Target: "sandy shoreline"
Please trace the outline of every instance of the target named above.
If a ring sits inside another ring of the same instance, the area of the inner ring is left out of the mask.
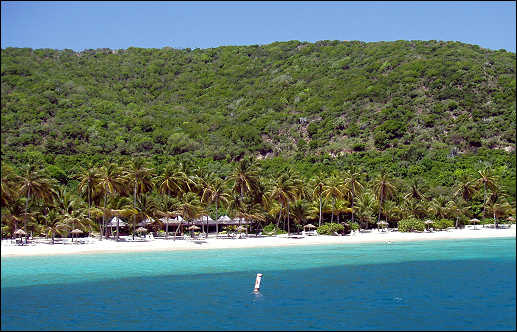
[[[200,241],[186,240],[158,239],[142,242],[116,242],[112,240],[89,240],[93,243],[79,244],[50,244],[40,243],[21,246],[12,244],[10,240],[2,240],[1,249],[1,257],[38,256],[45,255],[80,254],[119,253],[150,251],[188,250],[268,247],[302,245],[350,244],[384,242],[440,240],[509,237],[516,238],[516,226],[512,224],[511,228],[504,229],[484,228],[478,226],[476,230],[471,228],[442,231],[416,233],[382,232],[375,230],[343,236],[308,236],[301,238],[271,237],[251,237],[244,239],[220,239],[210,238]]]

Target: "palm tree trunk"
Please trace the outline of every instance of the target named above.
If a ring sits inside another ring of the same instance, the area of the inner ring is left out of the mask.
[[[219,232],[218,231],[218,200],[216,200],[216,236],[217,236]]]
[[[27,219],[28,205],[30,198],[30,185],[28,188],[27,194],[27,198],[25,206],[24,226],[24,230],[27,234]],[[27,237],[25,237],[25,242],[27,245]]]
[[[289,215],[289,202],[287,202],[287,223],[288,237],[290,234],[290,230]]]
[[[134,241],[135,230],[136,226],[136,215],[134,215],[133,218],[133,224],[132,237]],[[135,179],[134,194],[134,207],[136,211],[136,203],[137,185],[136,181]]]
[[[320,195],[319,204],[319,225],[317,226],[321,226],[322,216],[322,198]]]
[[[380,222],[381,211],[383,199],[383,198],[382,194],[380,197],[380,201],[378,213],[378,222]]]
[[[102,241],[103,236],[105,231],[105,220],[106,206],[107,194],[106,190],[107,190],[105,185],[104,205],[104,208],[102,222],[101,229],[100,240]]]
[[[483,211],[483,218],[486,218],[485,210],[486,208],[486,182],[483,182],[484,186],[484,196]]]
[[[355,197],[353,189],[352,191],[352,201],[351,203],[352,215],[351,221],[353,224],[354,220],[354,199]]]
[[[91,199],[90,186],[90,182],[88,182],[88,218],[91,219],[90,211],[91,207]]]
[[[167,240],[168,236],[168,227],[169,221],[168,223],[169,219],[167,216],[166,227],[166,232],[165,237]]]
[[[335,206],[335,198],[333,198],[333,205],[332,210],[331,223],[333,223],[334,212]]]

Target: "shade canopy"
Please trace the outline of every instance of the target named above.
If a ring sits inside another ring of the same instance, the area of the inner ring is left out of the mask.
[[[136,232],[139,233],[143,233],[147,232],[147,229],[143,227],[140,227],[136,229]]]
[[[307,228],[311,229],[318,228],[312,224],[308,224],[303,226],[305,227],[303,228]]]
[[[425,224],[428,224],[435,223],[431,220],[429,219],[425,221]]]
[[[145,226],[154,222],[156,221],[152,218],[149,217],[145,219],[138,223],[137,226]]]
[[[25,235],[27,234],[23,229],[19,229],[15,231],[14,234],[17,235]]]
[[[226,215],[219,217],[217,221],[220,222],[228,222],[232,220],[231,218]]]
[[[80,234],[85,233],[81,230],[79,229],[75,229],[70,232],[73,234]]]
[[[162,223],[167,224],[178,224],[184,221],[184,219],[180,216],[176,216],[178,217],[172,218],[164,217],[159,219]]]
[[[474,219],[470,219],[470,222],[476,223],[480,222],[480,220],[476,218],[472,218]]]
[[[192,226],[188,227],[188,230],[199,230],[200,228],[199,227],[195,225],[190,225]]]
[[[124,227],[128,224],[121,219],[115,216],[110,221],[106,226],[111,227],[116,227],[117,225],[117,220],[118,222],[118,226],[120,227]]]

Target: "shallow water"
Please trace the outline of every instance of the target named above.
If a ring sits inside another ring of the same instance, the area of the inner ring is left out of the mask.
[[[515,238],[465,240],[291,247],[113,254],[2,258],[2,329],[49,330],[257,330],[500,330],[515,329]],[[253,294],[252,290],[257,272],[264,273],[260,294]]]

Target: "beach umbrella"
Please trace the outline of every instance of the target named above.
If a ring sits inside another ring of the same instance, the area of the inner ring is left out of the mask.
[[[73,235],[76,234],[76,235],[78,234],[82,234],[83,232],[83,231],[79,229],[75,229],[71,231],[72,237],[72,242],[73,240]]]
[[[317,227],[311,224],[306,224],[308,225],[304,225],[304,228],[313,229],[317,228]]]
[[[475,225],[475,224],[480,222],[480,220],[476,218],[470,219],[470,222],[473,223],[474,223],[474,229],[477,229]]]
[[[22,236],[26,236],[27,233],[22,229],[19,229],[15,231],[14,234],[14,235],[22,237]]]
[[[200,228],[199,227],[195,225],[190,225],[192,226],[188,227],[188,230],[199,230]]]
[[[424,222],[426,225],[426,226],[435,223],[431,220],[429,219]]]
[[[139,233],[146,233],[147,231],[147,229],[143,227],[140,227],[136,229],[136,232]]]
[[[514,222],[515,220],[515,218],[511,216],[510,216],[506,219],[509,221]]]

